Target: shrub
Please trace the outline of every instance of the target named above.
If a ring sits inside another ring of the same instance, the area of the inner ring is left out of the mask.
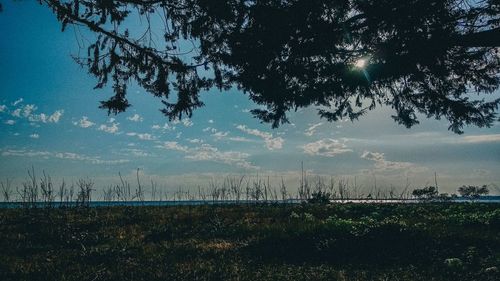
[[[473,185],[465,186],[466,185],[459,187],[458,190],[459,194],[463,197],[471,200],[475,200],[479,198],[479,197],[483,195],[488,195],[489,191],[486,185],[480,186],[482,187],[476,186],[471,186]]]
[[[417,189],[413,190],[412,195],[418,199],[421,200],[431,200],[436,198],[438,194],[437,188],[433,186],[429,186],[421,189]]]
[[[461,269],[463,267],[463,263],[461,259],[457,258],[449,258],[444,260],[445,265],[450,268]]]
[[[317,192],[313,192],[311,198],[307,200],[308,203],[319,204],[326,204],[330,203],[331,195],[332,194],[325,192],[319,191]]]

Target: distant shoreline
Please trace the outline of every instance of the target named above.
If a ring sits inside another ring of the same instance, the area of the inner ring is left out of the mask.
[[[286,200],[181,200],[147,201],[99,201],[99,200],[88,202],[88,207],[102,207],[125,206],[188,206],[211,205],[237,205],[260,204],[296,204],[307,203],[306,199],[290,199]],[[334,199],[330,200],[330,204],[345,204],[349,203],[360,204],[399,204],[438,203],[500,203],[500,196],[484,196],[475,200],[459,197],[447,201],[433,200],[407,199],[369,199],[365,198],[349,199]],[[68,202],[62,201],[56,201],[52,202],[37,202],[33,203],[21,202],[0,202],[0,208],[22,208],[28,206],[38,208],[43,208],[50,207],[54,208],[75,207],[79,206],[79,203],[74,201]]]

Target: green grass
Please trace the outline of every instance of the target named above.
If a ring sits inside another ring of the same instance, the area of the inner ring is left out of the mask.
[[[0,280],[254,280],[499,280],[500,256],[500,206],[496,204],[401,204],[397,205],[371,204],[303,205],[200,206],[156,207],[123,207],[80,209],[0,209]]]

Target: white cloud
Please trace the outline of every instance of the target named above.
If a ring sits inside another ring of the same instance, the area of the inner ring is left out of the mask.
[[[188,151],[188,147],[187,146],[183,146],[178,143],[179,142],[171,141],[166,141],[168,142],[164,142],[162,147],[170,150],[186,152]]]
[[[182,123],[185,127],[189,127],[193,126],[194,123],[189,119],[185,118],[187,119],[183,119],[182,121]]]
[[[119,129],[118,127],[119,123],[113,123],[109,126],[103,124],[99,126],[98,130],[103,131],[107,133],[115,134],[117,133]]]
[[[122,164],[130,162],[130,160],[125,159],[107,160],[103,160],[99,158],[101,157],[91,157],[83,155],[72,153],[65,152],[63,153],[56,153],[55,156],[56,158],[74,160],[84,161],[88,162],[92,164],[103,164],[107,165]]]
[[[200,139],[194,138],[196,139],[186,139],[191,143],[203,143],[204,141]]]
[[[273,150],[282,148],[284,142],[284,138],[278,137],[274,138],[272,134],[267,132],[260,131],[256,129],[251,129],[249,128],[245,125],[237,125],[236,129],[237,128],[246,133],[252,135],[262,138],[265,142],[265,144],[268,150]]]
[[[6,120],[4,123],[8,125],[13,125],[17,122],[14,120]]]
[[[151,127],[153,130],[157,130],[164,129],[162,130],[172,131],[176,129],[176,127],[175,126],[171,126],[167,123],[166,122],[163,126],[157,125],[159,124],[155,124]]]
[[[352,152],[352,150],[348,148],[345,144],[340,142],[339,140],[333,139],[321,139],[321,140],[303,145],[301,147],[306,154],[312,155],[316,155],[328,157],[333,157],[339,154],[350,152]]]
[[[52,155],[52,153],[51,152],[43,151],[23,150],[20,150],[11,149],[7,150],[3,150],[1,155],[4,156],[10,156],[29,157],[44,157],[46,158]]]
[[[23,98],[19,98],[19,99],[13,102],[12,105],[15,106],[18,104],[23,102],[24,101]]]
[[[283,145],[284,141],[285,140],[281,137],[276,137],[278,138],[274,138],[264,139],[265,141],[266,146],[268,150],[270,150],[281,149]]]
[[[36,114],[32,114],[28,116],[28,120],[31,122],[53,123],[58,123],[64,112],[64,110],[56,110],[53,114],[49,115],[42,113],[38,115]]]
[[[375,162],[374,163],[375,170],[382,171],[388,171],[403,170],[411,168],[416,168],[417,166],[415,164],[407,162],[403,162],[389,161],[385,159],[385,157],[384,153],[365,151],[364,151],[360,158],[368,160]]]
[[[310,126],[305,130],[304,134],[308,136],[313,136],[315,133],[317,128],[323,124],[321,121],[320,123],[314,124],[310,124]]]
[[[216,133],[217,131],[217,129],[211,127],[207,127],[205,128],[201,131],[206,132]]]
[[[95,125],[95,123],[90,121],[87,116],[82,116],[82,117],[79,121],[75,122],[73,122],[74,125],[83,128],[88,128],[94,125]]]
[[[238,137],[229,137],[229,132],[227,131],[225,132],[219,131],[215,128],[211,127],[207,127],[202,130],[204,132],[210,132],[212,137],[214,137],[216,141],[217,140],[221,140],[223,139],[231,141],[240,142],[252,142],[252,140],[242,137],[236,136]],[[271,146],[274,144],[268,144]]]
[[[7,108],[7,106],[5,105],[0,105],[0,112],[4,112]]]
[[[351,138],[350,140],[362,143],[375,143],[379,142],[390,143],[406,143],[410,142],[412,143],[417,142],[421,144],[425,143],[428,144],[435,144],[439,143],[456,145],[490,143],[500,142],[500,134],[467,135],[463,136],[450,133],[426,131],[428,132],[421,132],[405,134],[400,134],[386,135],[380,138],[369,138],[359,139]]]
[[[214,120],[210,119],[209,118],[208,123],[213,124],[214,122]]]
[[[175,126],[171,126],[167,123],[165,123],[163,127],[164,130],[171,131],[175,130],[176,128]]]
[[[244,137],[240,137],[239,136],[235,137],[229,137],[228,140],[238,142],[253,142],[253,141]]]
[[[108,160],[104,160],[97,156],[93,157],[69,152],[53,152],[45,151],[23,150],[24,149],[19,150],[11,149],[6,150],[0,150],[2,156],[30,157],[42,157],[45,159],[52,158],[61,159],[82,161],[87,162],[91,164],[104,164],[106,165],[121,164],[129,162],[129,160],[125,159]]]
[[[123,153],[123,154],[127,155],[130,154],[137,157],[146,157],[151,156],[151,154],[145,151],[140,149],[130,148],[126,148],[121,150]]]
[[[38,115],[32,115],[28,117],[28,120],[31,122],[41,122],[46,123],[48,118],[48,116],[46,114],[42,113]]]
[[[33,104],[27,104],[29,105],[25,105],[22,110],[23,111],[23,115],[24,117],[28,117],[31,116],[32,113],[37,110],[37,107]]]
[[[141,140],[153,140],[156,138],[152,135],[147,133],[141,133],[129,132],[125,134],[128,136],[136,136]]]
[[[225,131],[227,132],[223,132],[219,131],[211,135],[216,139],[219,140],[226,137],[227,135],[228,137],[229,132]]]
[[[134,114],[133,116],[129,117],[126,118],[129,120],[135,122],[141,122],[143,121],[143,117],[142,117],[138,114]]]
[[[57,110],[57,111],[53,113],[53,114],[49,116],[48,122],[54,123],[58,123],[60,119],[61,115],[62,116],[64,112],[64,110]]]
[[[11,113],[12,116],[17,117],[21,117],[21,110],[23,110],[19,108],[15,110]]]
[[[374,161],[377,162],[381,162],[385,161],[385,158],[384,153],[374,152],[366,151],[365,150],[361,156],[361,158]]]
[[[268,138],[264,139],[266,146],[268,150],[272,150],[281,149],[283,145],[284,141],[285,140],[281,137],[276,137],[278,138]]]
[[[500,134],[489,134],[485,135],[475,135],[465,136],[462,138],[462,142],[467,143],[477,143],[496,142],[500,142]]]
[[[185,127],[189,127],[193,126],[194,123],[188,118],[185,118],[181,120],[177,119],[173,120],[171,123],[175,125],[182,123]]]
[[[268,138],[272,138],[272,134],[270,133],[260,131],[256,129],[251,129],[249,128],[245,125],[237,125],[237,128],[246,133],[252,135],[260,137],[264,139]]]
[[[230,165],[235,165],[243,168],[250,169],[259,169],[250,163],[247,159],[249,156],[249,154],[241,152],[233,151],[219,151],[218,148],[212,146],[208,144],[203,144],[200,146],[190,150],[188,155],[184,156],[187,159],[198,161],[211,161],[224,163]]]
[[[190,148],[173,141],[172,142],[164,142],[161,148],[163,148],[176,151],[180,151],[186,153],[185,158],[190,160],[199,161],[210,161],[222,163],[230,165],[235,165],[243,168],[252,169],[259,169],[250,163],[247,159],[249,156],[249,154],[241,152],[233,151],[220,151],[219,149],[208,144],[202,144],[199,146]]]
[[[56,152],[54,154],[56,158],[65,159],[82,160],[86,157],[83,156],[75,153],[65,152]]]
[[[142,133],[144,134],[137,134],[138,138],[142,140],[153,140],[155,139],[152,135],[147,133]]]
[[[32,133],[29,137],[34,139],[38,139],[40,137],[39,134],[35,133],[33,135]]]

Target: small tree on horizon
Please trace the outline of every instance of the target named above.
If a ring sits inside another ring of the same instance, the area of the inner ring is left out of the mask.
[[[480,187],[478,186],[469,185],[469,186],[464,185],[458,188],[458,190],[459,194],[463,197],[471,200],[475,200],[479,199],[482,195],[486,195],[489,194],[489,190],[486,184]]]
[[[419,200],[430,200],[434,199],[438,196],[438,192],[436,187],[432,186],[428,186],[420,189],[414,189],[411,194]]]

